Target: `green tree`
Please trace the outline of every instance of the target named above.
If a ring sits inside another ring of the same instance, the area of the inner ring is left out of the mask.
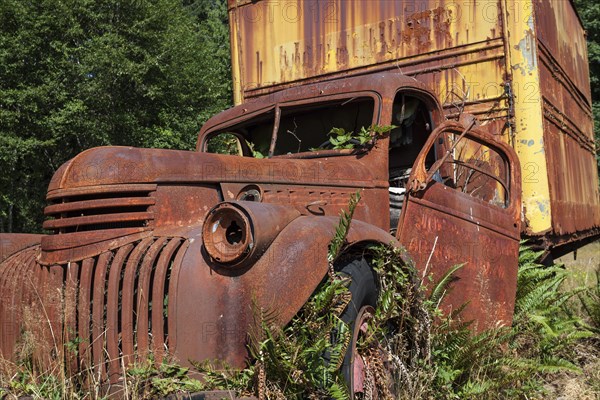
[[[103,145],[122,145],[193,149],[199,127],[209,117],[231,105],[229,47],[225,0],[205,0],[195,2],[207,11],[199,14],[179,0],[40,0],[36,1],[2,0],[0,8],[0,231],[39,231],[43,217],[42,213],[47,185],[54,171],[65,161],[87,148]]]

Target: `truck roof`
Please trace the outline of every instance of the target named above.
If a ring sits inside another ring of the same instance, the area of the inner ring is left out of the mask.
[[[392,98],[398,90],[404,89],[420,93],[430,99],[434,103],[436,108],[442,110],[437,99],[423,83],[412,77],[407,76],[399,72],[389,72],[377,73],[334,79],[282,90],[259,97],[251,99],[247,102],[224,111],[210,118],[200,130],[198,143],[206,132],[225,123],[230,124],[232,120],[271,108],[278,104],[291,104],[295,102],[310,99],[318,102],[319,98],[346,93],[350,94],[360,92],[375,92],[382,98]]]

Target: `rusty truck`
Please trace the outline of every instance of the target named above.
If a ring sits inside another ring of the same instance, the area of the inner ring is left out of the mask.
[[[253,323],[253,306],[274,310],[279,325],[289,322],[328,273],[328,247],[341,211],[355,191],[363,193],[347,236],[347,249],[354,250],[375,243],[404,247],[419,270],[439,277],[455,264],[466,263],[456,274],[455,288],[446,299],[445,310],[467,304],[462,316],[474,320],[478,329],[511,321],[515,299],[519,243],[524,237],[550,259],[598,237],[600,230],[600,202],[592,123],[590,86],[584,30],[571,0],[489,0],[482,1],[228,0],[235,106],[211,118],[200,130],[196,152],[109,146],[89,149],[59,167],[47,189],[45,235],[1,234],[0,275],[0,355],[13,359],[21,331],[29,329],[40,339],[34,355],[43,361],[65,356],[73,371],[94,367],[107,382],[118,385],[123,365],[153,354],[158,361],[167,355],[186,364],[190,360],[219,360],[239,369],[247,362],[246,336]],[[353,299],[346,318],[351,325],[362,324],[363,309],[377,302],[376,277],[366,259],[356,258],[335,266],[352,277]],[[361,356],[350,350],[343,365],[351,391],[356,392],[354,361]],[[58,345],[76,339],[78,355],[57,352]],[[40,315],[36,326],[25,326],[26,314]],[[392,129],[383,135],[372,133],[383,125]],[[360,140],[360,134],[372,132],[371,141]]]

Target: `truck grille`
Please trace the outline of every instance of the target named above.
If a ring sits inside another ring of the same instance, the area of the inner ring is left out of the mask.
[[[48,199],[52,204],[46,207],[44,211],[45,215],[52,218],[44,222],[43,227],[58,234],[125,228],[146,228],[152,223],[154,216],[150,208],[156,202],[150,194],[157,189],[155,184],[139,184],[137,185],[110,185],[90,188],[61,190],[48,195]]]
[[[49,266],[43,266],[36,262],[35,255],[39,253],[39,246],[21,253],[0,265],[0,317],[2,321],[12,321],[11,329],[0,330],[0,353],[7,357],[13,354],[21,332],[29,332],[35,336],[37,342],[34,357],[43,365],[56,359],[55,351],[62,352],[62,344],[76,347],[62,355],[70,372],[91,371],[104,382],[116,383],[122,377],[122,366],[147,359],[150,353],[159,364],[174,345],[174,321],[168,317],[174,314],[177,298],[175,285],[189,242],[180,237],[148,237],[143,239],[77,262]],[[25,321],[22,311],[25,307],[34,318]]]

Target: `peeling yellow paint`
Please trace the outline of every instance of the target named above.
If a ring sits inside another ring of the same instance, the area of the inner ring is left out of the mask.
[[[522,189],[524,216],[528,224],[528,229],[531,234],[541,233],[551,229],[552,225],[547,165],[546,155],[544,149],[544,133],[539,72],[537,66],[537,48],[535,42],[533,5],[531,0],[519,0],[514,7],[521,7],[506,14],[508,32],[509,67],[512,72],[512,84],[514,88],[529,88],[533,93],[537,93],[536,101],[532,101],[522,90],[515,92],[514,101],[514,124],[513,128],[514,142],[514,147],[521,161],[523,170]]]

